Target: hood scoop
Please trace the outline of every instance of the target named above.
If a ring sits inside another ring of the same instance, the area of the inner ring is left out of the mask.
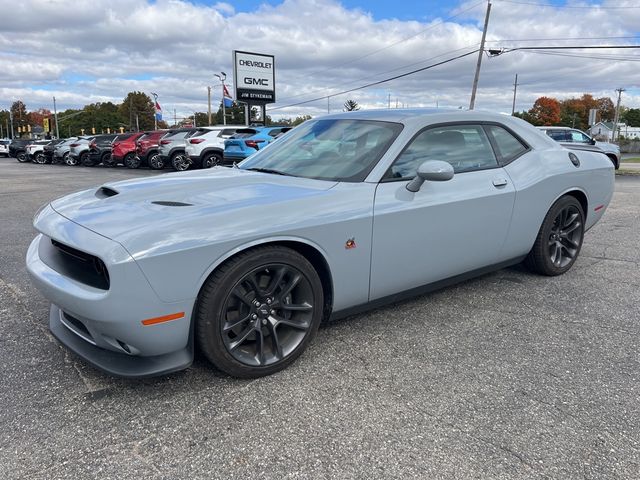
[[[119,194],[119,192],[112,188],[111,187],[103,186],[98,189],[95,193],[96,197],[101,199],[111,197]]]
[[[163,206],[176,207],[193,206],[193,204],[175,201],[153,201],[150,203]]]

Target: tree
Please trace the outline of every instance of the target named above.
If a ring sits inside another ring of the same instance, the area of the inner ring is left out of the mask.
[[[629,108],[624,114],[621,118],[628,126],[635,127],[640,127],[640,108]]]
[[[344,111],[348,112],[351,111],[356,111],[360,109],[360,107],[356,101],[349,99],[344,104]]]
[[[26,106],[20,99],[12,103],[10,110],[13,118],[13,123],[15,132],[17,133],[19,128],[25,127],[28,123],[28,115],[26,110]]]
[[[597,105],[596,107],[599,111],[599,117],[600,121],[613,121],[615,116],[615,109],[614,104],[610,97],[603,97],[596,100]]]
[[[29,112],[27,115],[28,120],[31,125],[36,125],[43,126],[43,118],[50,118],[52,114],[51,114],[50,110],[46,109],[40,109],[35,111]]]
[[[556,125],[560,120],[561,105],[559,101],[554,98],[546,97],[543,96],[537,99],[534,103],[532,109],[528,111],[534,125]]]
[[[155,106],[151,98],[143,92],[135,91],[128,93],[124,99],[122,104],[118,107],[118,111],[121,117],[127,121],[123,122],[128,125],[130,131],[135,131],[139,126],[139,130],[153,130],[154,126],[155,110]]]

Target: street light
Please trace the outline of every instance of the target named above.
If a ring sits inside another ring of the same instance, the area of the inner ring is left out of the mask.
[[[224,82],[226,78],[226,73],[224,72],[220,72],[220,74],[214,74],[214,76],[218,78],[221,82],[222,86],[222,101],[223,121],[223,125],[226,125],[226,120],[225,97],[225,87]]]

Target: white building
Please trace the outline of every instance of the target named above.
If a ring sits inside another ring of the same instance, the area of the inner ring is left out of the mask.
[[[612,136],[613,122],[598,122],[589,129],[590,136],[605,139],[611,142]],[[623,123],[619,123],[616,132],[616,138],[621,136],[630,139],[640,139],[640,127],[631,127]]]

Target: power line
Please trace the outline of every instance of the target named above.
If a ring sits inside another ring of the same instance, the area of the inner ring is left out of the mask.
[[[590,5],[576,6],[578,5],[558,5],[547,3],[539,3],[522,1],[510,0],[495,0],[502,3],[506,3],[537,6],[539,7],[546,6],[563,9],[583,9],[608,10],[631,9],[636,9],[640,8],[640,5],[632,6],[612,6]]]
[[[520,39],[510,39],[490,40],[486,40],[487,43],[508,42],[519,42],[542,41],[558,41],[581,40],[600,40],[605,39],[609,40],[614,39],[635,39],[640,38],[640,35],[634,35],[632,36],[619,36],[597,37],[573,37],[551,38],[542,38]]]
[[[544,55],[557,56],[578,58],[582,58],[598,60],[608,60],[625,61],[640,62],[640,57],[634,57],[610,56],[605,56],[605,54],[601,54],[600,56],[591,55],[587,55],[564,53],[560,52],[538,51],[531,51],[528,53],[540,54]]]
[[[323,96],[308,100],[270,109],[269,111],[272,111],[291,107],[313,102],[340,95],[382,84],[394,80],[418,73],[450,62],[460,59],[478,52],[480,50],[475,50],[430,65],[408,72],[388,78],[367,84],[354,88],[329,95]]]

